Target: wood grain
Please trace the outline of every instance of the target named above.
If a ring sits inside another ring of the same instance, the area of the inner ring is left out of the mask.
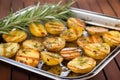
[[[77,2],[71,6],[74,7],[82,9],[91,11],[100,13],[116,17],[120,18],[120,0],[77,0]],[[0,80],[41,80],[45,79],[46,80],[45,77],[29,72],[11,65],[1,62],[0,63],[0,70],[2,74],[0,74]],[[37,4],[39,1],[41,4],[50,3],[56,3],[60,1],[58,0],[0,0],[0,18],[2,18],[8,15],[9,13],[11,8],[12,8],[14,12],[25,7]],[[118,54],[102,71],[98,74],[90,79],[88,80],[119,80],[120,72],[120,54]],[[72,0],[63,0],[62,4],[64,5],[65,4],[70,1]]]

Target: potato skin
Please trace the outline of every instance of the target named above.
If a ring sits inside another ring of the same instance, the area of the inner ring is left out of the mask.
[[[3,56],[9,58],[13,57],[17,52],[19,50],[20,46],[18,43],[14,43],[8,42],[10,43],[4,43],[0,44],[0,56]]]
[[[90,26],[91,27],[86,27],[86,29],[89,34],[94,35],[94,34],[97,35],[102,35],[107,32],[108,32],[108,29],[102,27]]]
[[[65,39],[65,40],[69,42],[74,41],[77,39],[77,36],[73,29],[69,29],[64,31],[60,34],[60,37]]]
[[[85,23],[81,20],[80,19],[71,17],[72,18],[68,18],[67,23],[67,25],[69,28],[74,30],[77,36],[78,37],[79,37],[83,34],[85,26]]]
[[[103,43],[103,41],[101,37],[97,35],[92,35],[90,36],[83,36],[79,38],[78,37],[77,43],[79,47],[84,48],[87,44],[92,43]]]
[[[32,35],[33,35],[37,37],[45,37],[47,34],[47,32],[43,25],[39,23],[30,23],[29,28],[30,31]]]
[[[29,40],[25,40],[22,44],[22,47],[25,48],[29,48],[34,49],[40,51],[41,51],[45,48],[44,47],[42,43],[35,40],[31,40],[33,39]]]
[[[16,42],[16,43],[24,41],[27,37],[27,33],[21,30],[11,30],[13,31],[9,31],[8,34],[4,34],[2,35],[3,39],[7,42]]]
[[[46,39],[43,43],[45,47],[48,51],[57,52],[61,50],[61,49],[65,47],[65,39],[58,37],[56,37],[52,38],[54,37],[50,37],[46,38]]]
[[[62,56],[59,55],[59,54],[45,51],[42,51],[41,53],[41,57],[44,62],[48,65],[52,66],[55,65],[60,64],[63,60]]]
[[[80,56],[82,57],[77,57],[72,60],[68,62],[67,67],[72,71],[75,73],[81,73],[82,74],[90,72],[96,65],[96,61],[92,58],[84,56]]]
[[[92,44],[88,44],[83,48],[86,55],[95,59],[104,59],[110,52],[110,46],[106,43],[90,43]]]
[[[120,45],[120,32],[118,31],[110,31],[106,33],[103,35],[103,37],[104,41],[112,47]]]
[[[50,21],[46,23],[45,26],[46,29],[48,33],[56,35],[60,34],[65,28],[64,24],[62,22],[54,21]]]
[[[30,66],[36,67],[38,65],[40,57],[39,53],[40,54],[37,50],[36,50],[28,48],[24,49],[20,49],[17,54],[16,57],[16,59],[15,60],[22,63],[26,64]]]
[[[60,51],[61,57],[62,55],[65,60],[69,60],[73,59],[82,55],[83,54],[79,52],[83,51],[79,48],[77,47],[71,47],[67,48],[64,48]]]

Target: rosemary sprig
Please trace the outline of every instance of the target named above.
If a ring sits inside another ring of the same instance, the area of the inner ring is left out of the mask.
[[[17,14],[12,13],[5,19],[1,21],[0,22],[0,34],[7,34],[7,32],[15,28],[19,29],[26,30],[26,27],[30,24],[28,23],[35,22],[40,22],[52,20],[59,20],[63,21],[70,17],[73,17],[74,16],[69,7],[75,2],[76,1],[74,1],[62,6],[60,5],[61,3],[61,1],[57,4],[52,5],[54,4],[47,4],[40,6],[40,4],[38,4],[31,9],[27,8],[26,7],[25,12],[20,13],[22,12],[15,13]]]

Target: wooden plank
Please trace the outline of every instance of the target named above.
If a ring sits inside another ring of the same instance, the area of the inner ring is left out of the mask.
[[[73,7],[78,8],[78,0],[70,7]],[[70,2],[70,0],[66,0],[66,4],[68,2]]]
[[[24,7],[30,6],[35,4],[34,0],[23,0]]]
[[[14,12],[15,12],[23,8],[23,4],[22,0],[12,0],[12,2],[11,7]]]
[[[26,71],[20,68],[13,66],[12,69],[12,80],[29,80],[29,75],[28,71]]]
[[[88,3],[88,0],[81,0],[77,1],[79,8],[87,10],[90,10],[90,7]]]
[[[10,11],[10,7],[11,1],[9,0],[0,0],[0,18],[2,18],[8,15]]]
[[[120,1],[118,0],[107,0],[109,3],[112,9],[113,9],[117,16],[118,17],[120,18],[120,9],[119,11],[120,7]]]
[[[99,72],[96,76],[89,79],[87,80],[106,80],[106,79],[104,75],[103,70],[101,72],[100,70],[100,74]]]
[[[118,80],[120,77],[120,72],[115,62],[114,61],[113,59],[104,69],[108,80]]]
[[[1,61],[0,62],[0,80],[10,80],[11,78],[11,65],[5,63]]]
[[[88,0],[88,3],[91,10],[92,11],[100,13],[102,13],[101,9],[98,3],[97,4],[97,0]]]
[[[115,58],[117,64],[120,71],[120,52]]]
[[[99,4],[101,9],[103,13],[111,16],[115,16],[115,15],[112,9],[106,0],[97,0],[98,4]]]
[[[30,80],[54,80],[49,78],[39,75],[38,75],[34,73],[30,73]]]

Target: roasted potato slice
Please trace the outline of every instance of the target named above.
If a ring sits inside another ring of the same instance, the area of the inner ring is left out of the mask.
[[[89,43],[102,43],[103,41],[101,37],[97,35],[92,35],[90,36],[83,36],[79,38],[78,37],[77,43],[79,46],[79,47],[83,48]]]
[[[46,64],[51,66],[59,64],[63,61],[63,57],[56,53],[55,53],[44,51],[41,52],[41,57],[42,59]]]
[[[79,48],[77,47],[71,47],[67,48],[64,48],[60,51],[61,57],[62,55],[65,60],[69,60],[73,59],[82,55],[81,51],[83,51]]]
[[[92,58],[84,56],[79,56],[81,57],[76,57],[76,58],[68,62],[67,67],[72,71],[76,73],[83,73],[81,74],[86,73],[87,73],[91,71],[96,65],[96,61]]]
[[[17,43],[12,43],[8,42],[10,43],[4,43],[0,44],[0,56],[2,56],[10,58],[14,56],[17,52],[20,47],[21,46]]]
[[[95,59],[104,59],[110,52],[110,46],[106,43],[90,43],[92,44],[88,44],[83,48],[86,55],[91,57]]]
[[[48,33],[52,34],[56,34],[54,35],[59,34],[65,29],[65,28],[64,24],[62,22],[54,21],[50,21],[46,23],[45,26],[46,29]]]
[[[56,37],[52,38],[54,37],[50,37],[46,39],[43,43],[45,47],[48,51],[56,52],[61,50],[61,49],[65,47],[65,39],[58,37]]]
[[[47,32],[43,25],[39,23],[30,23],[29,28],[30,31],[32,35],[36,36],[37,37],[43,37],[47,35]]]
[[[17,42],[15,43],[20,42],[21,42],[25,40],[27,37],[27,33],[21,30],[11,30],[13,31],[9,31],[8,34],[4,34],[2,35],[3,39],[7,42]]]
[[[69,29],[64,31],[60,34],[60,37],[65,39],[65,40],[69,42],[74,41],[77,39],[77,36],[74,30],[73,29]]]
[[[112,47],[120,45],[120,32],[118,31],[110,31],[106,33],[103,35],[103,37],[104,41]]]
[[[42,43],[35,40],[25,40],[22,44],[23,48],[29,48],[34,49],[40,51],[41,51],[45,48],[44,47]]]
[[[22,63],[35,67],[38,65],[40,57],[40,53],[36,50],[28,48],[24,48],[26,49],[20,49],[17,54],[16,57],[16,59],[15,60]]]
[[[67,22],[68,27],[74,30],[77,36],[78,37],[79,37],[83,34],[85,26],[85,23],[81,20],[77,18],[72,18],[72,17],[68,19]]]
[[[108,32],[108,29],[101,27],[93,26],[89,26],[91,27],[86,27],[87,32],[92,35],[96,34],[97,35],[102,35],[107,32]]]

